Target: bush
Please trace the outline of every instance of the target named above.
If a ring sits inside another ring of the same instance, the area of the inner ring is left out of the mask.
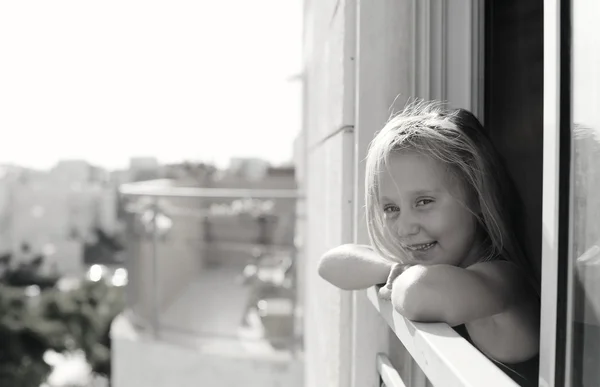
[[[80,288],[66,292],[55,290],[43,295],[40,304],[40,309],[45,319],[63,324],[67,331],[68,338],[71,343],[72,349],[81,349],[86,354],[86,359],[95,373],[110,377],[110,326],[113,320],[124,309],[124,299],[123,288],[111,286],[102,281],[96,282],[86,282],[82,283]]]
[[[66,350],[66,341],[67,331],[65,326],[61,323],[44,319],[37,309],[30,307],[30,300],[25,294],[23,289],[4,286],[0,286],[0,340],[1,344],[0,357],[0,386],[30,387],[39,387],[49,374],[52,369],[43,360],[44,353],[48,350],[53,350],[57,352],[62,352]]]
[[[52,368],[44,362],[43,356],[46,351],[51,350],[61,353],[82,349],[93,372],[110,377],[110,341],[109,334],[111,321],[122,311],[124,306],[123,289],[111,286],[103,282],[83,282],[79,288],[64,293],[54,288],[43,291],[39,296],[32,298],[26,296],[23,288],[0,285],[0,374],[0,386],[29,387],[39,387],[47,378]]]

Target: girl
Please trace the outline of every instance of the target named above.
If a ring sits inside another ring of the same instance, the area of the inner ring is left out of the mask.
[[[380,290],[380,296],[390,299],[395,309],[408,319],[421,322],[443,322],[455,327],[466,327],[464,335],[489,357],[500,362],[517,363],[533,358],[538,353],[539,327],[539,299],[535,287],[530,279],[528,265],[515,236],[512,216],[515,210],[510,182],[488,135],[477,119],[465,110],[447,110],[442,104],[433,102],[415,102],[391,119],[371,142],[366,161],[366,218],[372,247],[359,245],[344,245],[327,252],[320,261],[319,274],[335,286],[349,290],[363,289],[376,284],[386,283]]]

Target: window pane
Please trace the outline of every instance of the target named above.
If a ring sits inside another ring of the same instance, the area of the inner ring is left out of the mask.
[[[504,1],[486,1],[486,27],[485,110],[484,114],[485,126],[491,131],[494,144],[503,157],[523,203],[523,210],[520,216],[520,229],[515,231],[520,235],[536,276],[540,276],[542,227],[540,220],[542,216],[543,116],[543,92],[544,56],[543,37],[543,0],[502,0]]]
[[[597,17],[600,13],[600,2],[596,0],[573,0],[572,47],[572,113],[573,149],[572,226],[572,246],[574,285],[573,293],[572,358],[571,386],[600,386],[600,193],[600,42],[597,38]]]

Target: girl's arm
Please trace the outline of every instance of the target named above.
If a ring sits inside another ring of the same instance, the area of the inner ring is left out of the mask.
[[[375,253],[370,246],[351,244],[345,244],[332,249],[323,255],[318,266],[318,272],[321,277],[335,286],[345,290],[357,290],[364,289],[377,284],[385,283],[390,273],[390,270],[394,264]]]
[[[436,265],[428,266],[416,265],[407,269],[394,281],[392,293],[392,303],[397,311],[409,319],[422,322],[444,322],[452,326],[465,324],[474,343],[480,350],[496,360],[511,363],[524,361],[537,354],[539,347],[539,300],[517,267],[506,261],[495,261],[476,264],[466,269],[447,265]]]

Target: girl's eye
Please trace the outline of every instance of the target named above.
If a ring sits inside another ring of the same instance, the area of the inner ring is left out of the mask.
[[[417,207],[424,206],[433,202],[433,200],[431,199],[419,199],[416,203],[416,205]]]
[[[394,213],[399,211],[399,207],[394,205],[388,205],[383,208],[385,214],[390,215]]]

